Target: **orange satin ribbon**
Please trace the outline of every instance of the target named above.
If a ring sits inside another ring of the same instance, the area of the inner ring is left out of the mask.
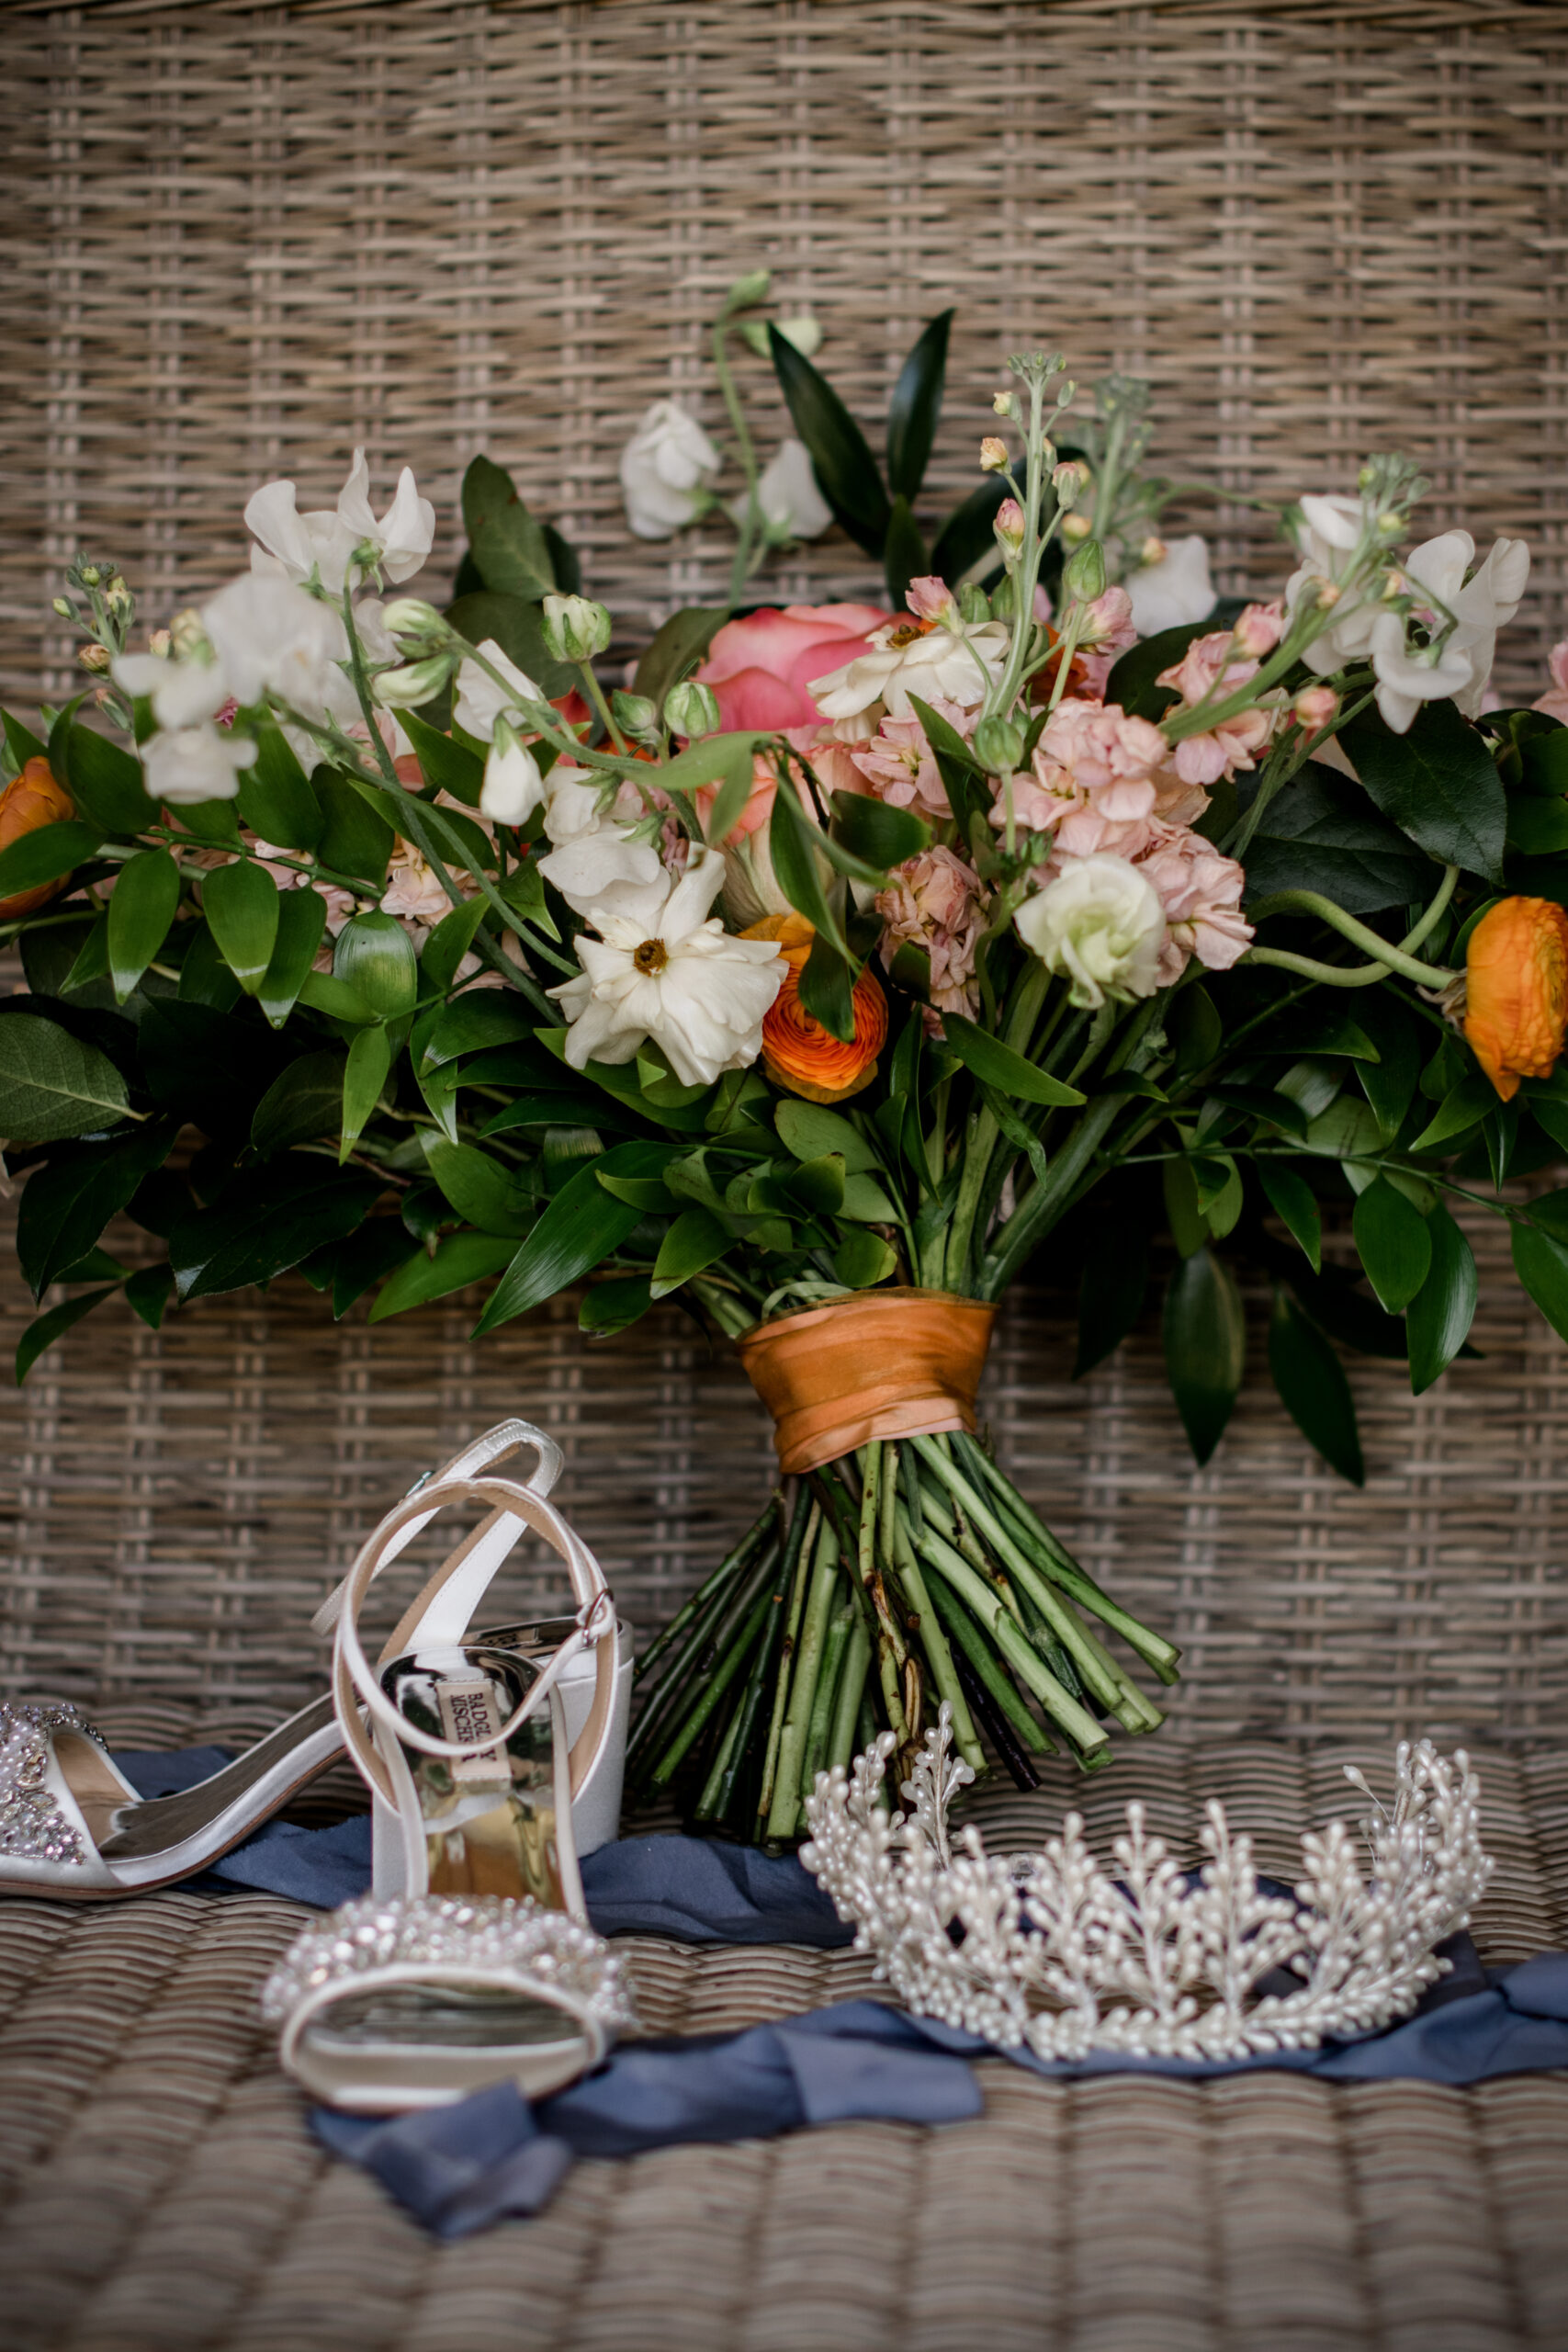
[[[976,1396],[997,1309],[989,1304],[939,1291],[901,1288],[863,1294],[754,1327],[737,1340],[743,1367],[774,1419],[776,1447],[782,1474],[796,1476],[847,1454],[872,1440],[955,1430],[974,1431]]]

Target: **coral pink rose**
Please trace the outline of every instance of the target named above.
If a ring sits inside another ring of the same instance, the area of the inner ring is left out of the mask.
[[[848,663],[868,650],[870,632],[887,624],[894,616],[867,604],[765,607],[721,627],[696,677],[713,689],[719,702],[721,727],[728,730],[780,730],[797,750],[807,751],[821,729],[821,718],[808,692],[807,683]]]

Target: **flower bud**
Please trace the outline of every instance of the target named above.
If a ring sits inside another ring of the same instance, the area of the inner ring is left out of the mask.
[[[196,656],[207,656],[210,650],[200,615],[194,608],[186,608],[174,616],[169,632],[170,649],[173,658],[184,660]]]
[[[514,825],[523,822],[542,802],[545,789],[536,758],[504,717],[498,717],[485,768],[479,806],[480,815],[495,822]]]
[[[69,600],[62,596],[52,600],[51,609],[60,618],[71,622],[75,616],[73,608]]]
[[[805,357],[811,358],[819,347],[822,340],[822,329],[817,319],[807,313],[775,322],[779,334]]]
[[[152,632],[149,639],[149,650],[156,657],[166,660],[171,658],[172,647],[171,631],[167,628],[161,628]]]
[[[1304,730],[1314,734],[1332,722],[1338,710],[1338,697],[1331,687],[1319,684],[1303,688],[1295,697],[1293,707],[1296,718]]]
[[[1316,604],[1319,609],[1329,610],[1340,601],[1341,590],[1336,583],[1325,579],[1320,582],[1317,588]]]
[[[542,602],[542,631],[547,647],[556,661],[583,663],[604,650],[611,640],[612,621],[606,607],[584,597],[547,594]]]
[[[118,620],[127,621],[134,615],[135,600],[123,577],[117,571],[108,582],[106,593],[106,605],[110,615]]]
[[[1093,528],[1092,521],[1089,516],[1077,513],[1069,513],[1064,516],[1059,536],[1069,548],[1079,545],[1091,536]]]
[[[998,436],[988,435],[982,438],[980,453],[980,468],[982,471],[992,472],[1001,470],[1009,464],[1009,455],[1006,443]]]
[[[1378,521],[1378,530],[1384,538],[1393,539],[1401,536],[1404,528],[1404,517],[1397,512],[1390,511],[1380,514]]]
[[[993,411],[997,415],[1006,418],[1015,417],[1018,413],[1018,405],[1015,396],[1010,390],[1005,388],[997,391],[993,397]]]
[[[993,529],[1004,554],[1014,553],[1022,547],[1025,536],[1025,516],[1022,509],[1016,499],[1009,498],[999,507],[994,519]]]
[[[992,618],[1010,623],[1014,616],[1016,602],[1012,579],[1005,575],[992,592],[989,600],[989,612]]]
[[[1396,569],[1390,571],[1385,578],[1382,593],[1382,601],[1393,603],[1408,593],[1408,583],[1404,574]]]
[[[82,584],[89,588],[97,587],[101,577],[99,567],[95,564],[84,563],[79,567],[78,577]]]
[[[979,720],[973,740],[975,755],[988,774],[1000,776],[1013,774],[1021,765],[1023,754],[1023,734],[1015,721],[997,714]]]
[[[1139,553],[1140,565],[1146,568],[1166,561],[1169,551],[1167,543],[1157,536],[1150,534],[1142,544]]]
[[[416,708],[431,701],[446,683],[453,668],[449,656],[440,655],[378,674],[373,682],[374,699],[388,708]]]
[[[406,639],[420,644],[432,638],[439,639],[446,627],[441,616],[432,605],[418,597],[404,597],[391,600],[383,607],[381,618],[388,631],[400,641]]]
[[[615,723],[625,736],[642,745],[657,748],[661,739],[658,706],[648,697],[626,690],[615,690],[611,696],[611,711]]]
[[[958,593],[957,602],[960,617],[966,624],[984,624],[995,616],[993,603],[977,582],[971,582],[962,586]]]
[[[33,831],[72,819],[75,812],[73,803],[52,775],[47,758],[36,755],[27,761],[18,775],[0,791],[0,852]],[[28,913],[68,888],[69,876],[62,876],[0,900],[0,920],[8,920]]]
[[[1282,606],[1279,603],[1248,604],[1235,624],[1233,634],[1235,650],[1247,659],[1261,660],[1273,650],[1280,639],[1283,623]]]
[[[752,307],[765,300],[771,284],[771,272],[765,268],[759,268],[743,274],[733,282],[726,298],[725,310],[729,311]]]
[[[694,740],[716,731],[720,724],[720,709],[717,698],[712,688],[689,678],[678,684],[670,690],[665,699],[663,715],[665,723],[673,734]]]
[[[1106,572],[1103,547],[1096,538],[1084,539],[1068,559],[1063,571],[1064,597],[1070,601],[1092,602],[1104,592]]]
[[[108,649],[99,643],[93,643],[79,648],[77,659],[85,670],[96,673],[107,671],[111,658]]]
[[[1077,505],[1089,486],[1089,476],[1088,468],[1080,463],[1068,460],[1056,465],[1052,475],[1052,484],[1059,506],[1069,511]]]

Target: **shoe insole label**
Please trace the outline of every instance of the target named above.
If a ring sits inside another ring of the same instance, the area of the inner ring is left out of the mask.
[[[510,1779],[508,1760],[499,1739],[502,1724],[494,1686],[488,1678],[477,1677],[466,1679],[445,1679],[438,1684],[437,1694],[445,1736],[471,1751],[449,1760],[455,1781],[491,1783]]]

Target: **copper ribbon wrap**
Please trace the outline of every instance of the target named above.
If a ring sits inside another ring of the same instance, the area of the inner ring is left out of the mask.
[[[997,1309],[987,1303],[935,1290],[898,1288],[865,1293],[753,1327],[736,1341],[745,1371],[773,1419],[781,1474],[797,1476],[845,1455],[872,1440],[976,1429],[975,1400]]]

